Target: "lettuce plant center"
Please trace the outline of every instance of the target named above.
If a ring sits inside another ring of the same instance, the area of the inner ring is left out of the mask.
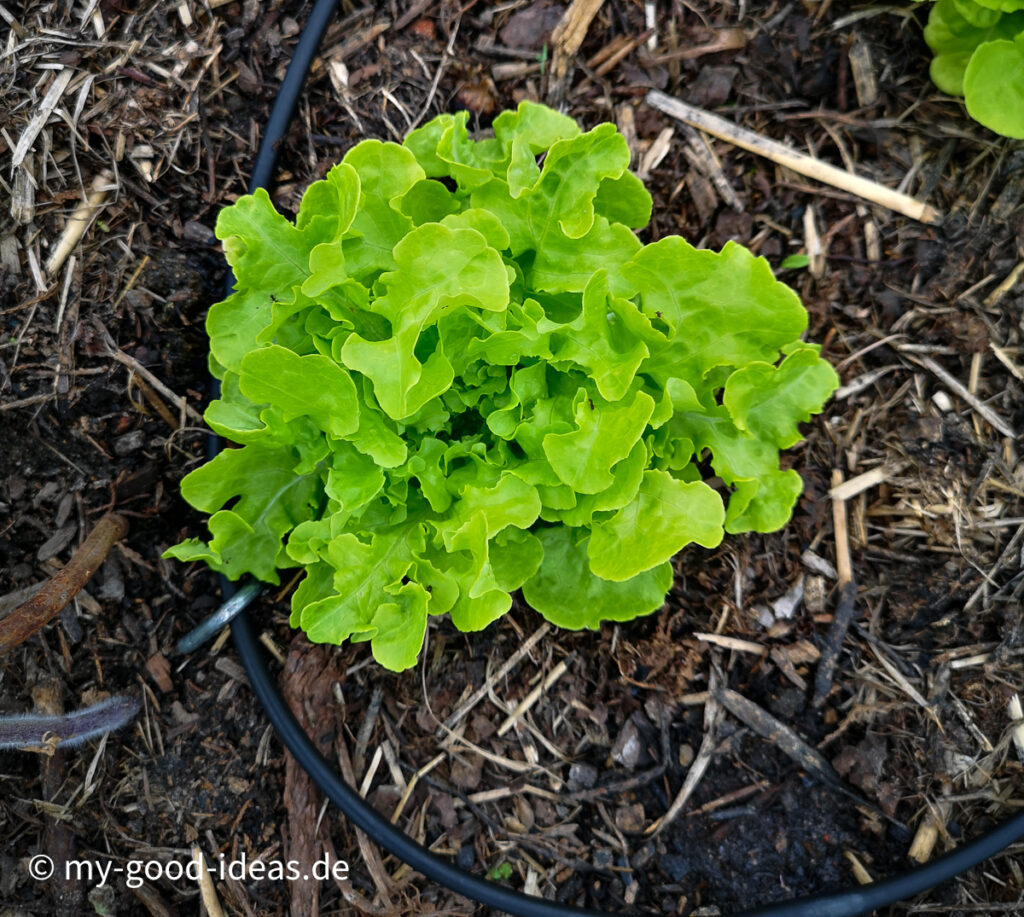
[[[733,242],[719,252],[698,250],[676,235],[643,245],[635,232],[650,221],[652,198],[629,168],[629,146],[611,123],[583,132],[573,119],[527,101],[495,118],[491,139],[470,139],[466,114],[440,115],[398,144],[365,139],[304,194],[295,222],[278,213],[262,190],[221,211],[216,229],[237,279],[236,293],[211,308],[207,321],[213,370],[223,391],[205,412],[208,426],[235,445],[184,478],[181,493],[196,509],[209,513],[209,540],[189,539],[166,555],[202,562],[234,579],[247,574],[277,584],[282,568],[305,569],[292,598],[292,622],[316,642],[369,641],[376,660],[395,671],[415,664],[430,615],[447,615],[461,631],[482,630],[510,608],[514,590],[555,625],[576,629],[630,619],[660,609],[673,580],[671,557],[690,544],[714,548],[727,533],[770,532],[785,525],[803,485],[797,472],[780,468],[780,451],[801,441],[797,424],[819,411],[839,381],[814,344],[802,341],[808,317],[794,292],[775,279],[767,263]]]

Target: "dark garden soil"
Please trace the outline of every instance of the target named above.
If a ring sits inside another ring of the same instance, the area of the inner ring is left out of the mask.
[[[1020,275],[1024,148],[981,129],[929,83],[920,8],[816,3],[607,0],[587,29],[566,87],[566,109],[586,127],[614,119],[629,139],[656,202],[646,241],[674,232],[713,249],[737,239],[779,266],[788,254],[814,254],[809,267],[779,271],[811,312],[809,336],[838,369],[844,386],[787,458],[807,484],[791,525],[771,536],[728,537],[718,550],[684,550],[668,606],[648,619],[582,634],[557,632],[522,604],[483,633],[465,636],[435,621],[419,667],[397,676],[374,665],[367,645],[313,648],[287,626],[288,586],[259,599],[252,613],[275,656],[285,692],[330,757],[410,834],[474,872],[545,897],[624,913],[713,914],[887,875],[969,840],[1014,811],[1024,797],[1024,735],[1012,705],[1024,685],[1021,556],[1024,474],[1013,433],[1023,427]],[[186,658],[175,642],[219,603],[211,574],[159,558],[168,545],[201,532],[202,520],[177,496],[180,478],[204,459],[202,411],[206,381],[205,311],[223,290],[224,266],[212,229],[219,208],[242,194],[262,127],[309,5],[269,0],[155,3],[31,1],[0,6],[6,33],[0,64],[0,620],[66,563],[103,514],[116,509],[131,529],[59,619],[0,657],[0,716],[60,702],[69,711],[113,693],[138,697],[143,709],[131,727],[54,755],[0,750],[0,914],[193,914],[267,915],[475,913],[474,905],[413,874],[366,842],[305,783],[270,730],[226,635]],[[469,108],[477,130],[523,98],[551,101],[552,30],[567,11],[558,0],[399,2],[360,7],[343,0],[281,151],[276,202],[293,211],[301,191],[364,136],[395,140],[437,112]],[[644,102],[652,87],[928,203],[943,217],[935,226],[917,222],[692,131]],[[208,859],[314,862],[328,853],[352,864],[348,882],[217,878],[204,889],[185,879],[32,881],[26,863],[38,853],[116,864],[189,862],[197,849]],[[1009,913],[1024,908],[1020,845],[977,870],[889,913]],[[834,502],[845,507],[857,597],[825,703],[811,703],[839,599]],[[71,256],[52,272],[46,265],[71,214],[98,179],[108,191]],[[789,725],[839,774],[829,783],[776,727]],[[838,502],[828,496],[834,470],[870,485]],[[487,684],[477,704],[456,718],[460,700]],[[494,673],[535,636],[506,675]],[[689,776],[692,794],[673,808]]]

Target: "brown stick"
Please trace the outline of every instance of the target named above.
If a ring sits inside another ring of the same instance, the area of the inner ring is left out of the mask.
[[[84,586],[103,563],[112,548],[128,531],[127,519],[110,512],[99,520],[81,546],[76,550],[68,564],[43,585],[39,592],[0,621],[0,656],[19,645],[41,629],[61,611]]]
[[[72,827],[54,814],[52,809],[44,813],[44,849],[55,863],[66,863],[76,856],[76,839]],[[80,881],[71,872],[57,869],[54,874],[51,887],[56,912],[62,916],[82,913],[85,893]],[[67,775],[67,758],[64,750],[51,746],[52,755],[42,755],[41,762],[43,800],[56,807]],[[45,718],[64,715],[64,710],[60,681],[54,676],[43,676],[32,691],[36,713]]]

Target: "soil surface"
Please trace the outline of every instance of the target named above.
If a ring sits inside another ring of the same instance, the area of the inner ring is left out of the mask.
[[[293,708],[340,770],[408,833],[476,874],[555,900],[623,913],[717,914],[882,877],[958,846],[1014,812],[1024,792],[1022,565],[1024,475],[1015,434],[1024,426],[1019,239],[1024,229],[1024,147],[984,131],[929,83],[922,9],[819,3],[605,2],[588,26],[561,93],[565,110],[585,126],[616,120],[656,201],[644,242],[675,232],[712,249],[734,239],[764,256],[799,293],[812,317],[808,335],[838,369],[844,386],[785,458],[806,483],[792,523],[776,535],[728,537],[718,550],[684,550],[667,607],[647,619],[581,634],[556,631],[522,603],[484,632],[467,636],[433,620],[419,667],[397,676],[374,665],[368,646],[314,647],[287,625],[289,585],[261,596],[251,610]],[[179,480],[205,458],[206,308],[222,296],[226,269],[212,229],[219,209],[243,194],[260,135],[310,4],[261,0],[165,3],[32,1],[0,10],[9,27],[0,75],[0,622],[67,563],[105,512],[118,512],[131,526],[80,594],[45,628],[0,656],[0,715],[78,708],[116,694],[137,698],[142,710],[128,727],[56,753],[0,749],[0,914],[293,914],[470,914],[484,910],[409,871],[361,837],[311,786],[273,735],[226,635],[186,656],[176,642],[220,603],[215,576],[160,557],[168,546],[203,531],[203,521],[178,496]],[[567,5],[553,0],[394,2],[362,7],[343,0],[280,152],[275,202],[293,213],[302,190],[363,137],[395,140],[436,113],[468,108],[477,131],[524,98],[556,102],[551,62]],[[646,102],[653,88],[932,205],[939,222],[918,222],[689,129]],[[1012,913],[1024,909],[1021,846],[887,914]],[[337,882],[216,875],[201,885],[180,873],[198,852],[209,862],[345,859],[351,870]],[[835,504],[844,507],[855,588],[852,626],[839,638],[831,628],[841,604]],[[111,878],[31,878],[30,859],[41,854],[120,868]],[[92,192],[99,201],[70,257],[48,264],[75,211]],[[822,658],[838,652],[822,704],[812,703]],[[841,501],[829,497],[835,471],[866,486]],[[485,683],[490,689],[464,716],[452,718],[464,697]],[[546,686],[527,710],[505,721],[538,684]],[[127,881],[142,860],[152,874]],[[807,266],[780,267],[802,253]]]

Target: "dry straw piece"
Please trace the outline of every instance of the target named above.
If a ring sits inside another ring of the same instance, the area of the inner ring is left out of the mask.
[[[657,90],[652,90],[646,97],[646,102],[653,107],[689,125],[814,179],[841,189],[919,221],[932,224],[941,222],[941,214],[929,205],[906,195],[797,151],[783,144],[765,137]]]
[[[71,215],[45,266],[47,274],[53,276],[62,266],[82,237],[93,218],[97,215],[112,188],[113,174],[108,170],[103,170],[94,179],[86,200],[81,203]]]

